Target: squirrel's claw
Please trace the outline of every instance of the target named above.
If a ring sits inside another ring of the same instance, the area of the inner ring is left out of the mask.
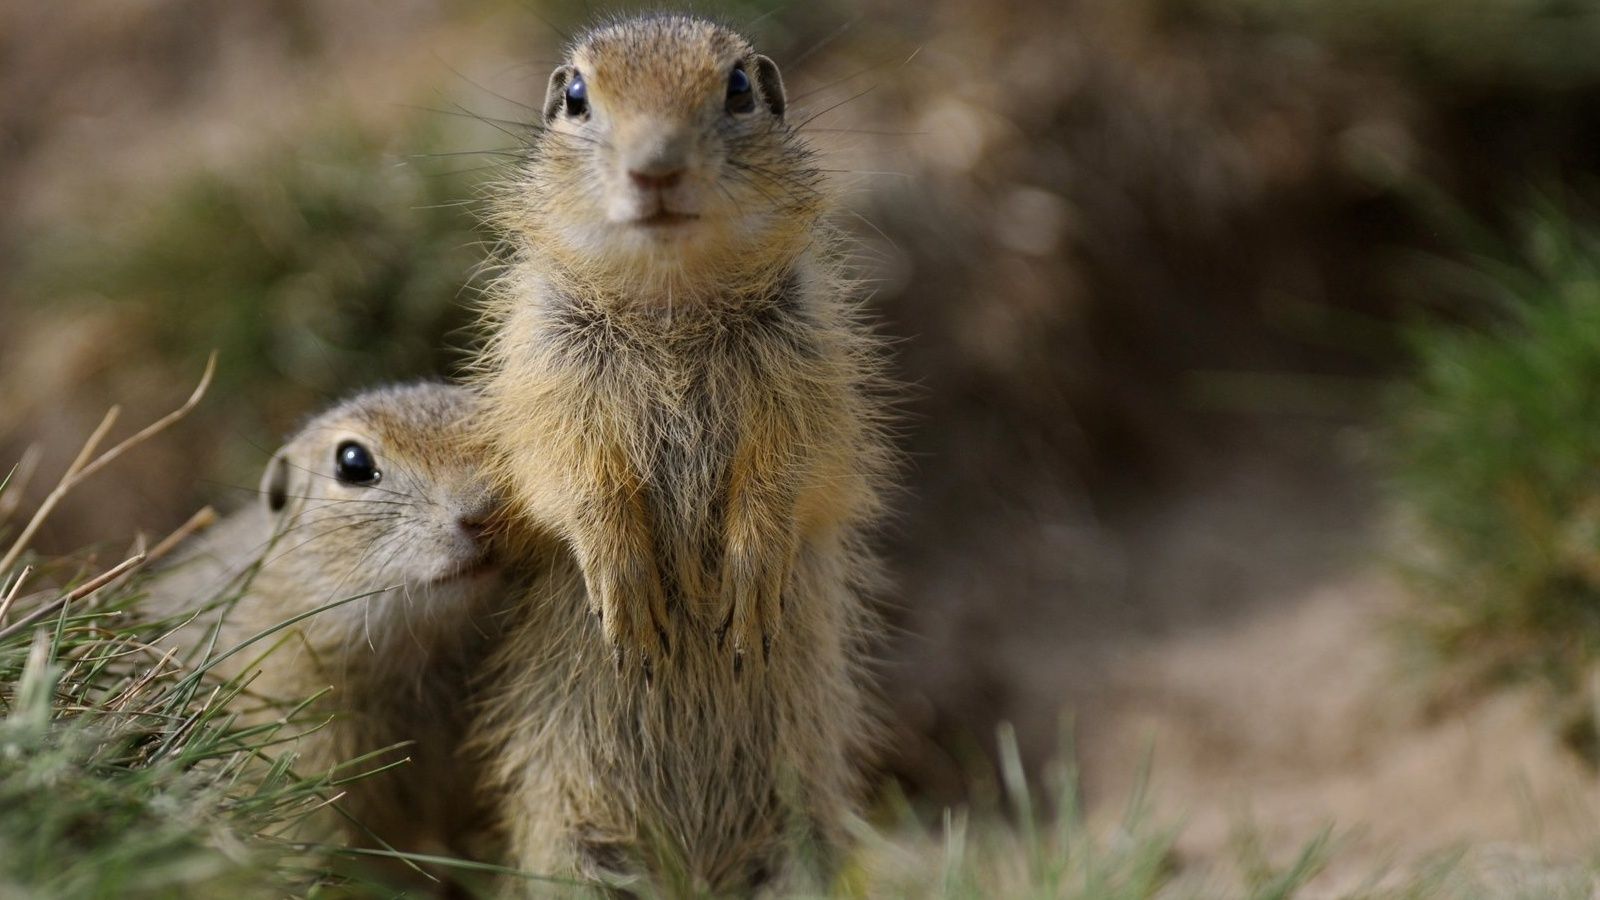
[[[756,586],[740,585],[730,582],[724,588],[725,619],[716,632],[718,650],[726,650],[729,638],[732,634],[732,663],[735,676],[739,676],[749,663],[758,660],[763,667],[770,662],[772,645],[780,623],[779,600],[781,579],[774,576],[762,579]]]
[[[648,586],[641,586],[641,590],[629,591],[616,584],[606,584],[594,592],[601,597],[596,606],[596,614],[603,638],[612,651],[615,668],[619,676],[625,671],[629,659],[637,659],[647,686],[653,683],[656,661],[667,656],[669,647],[668,634],[659,609],[665,605],[652,598],[649,602],[640,603],[640,594],[650,591]],[[658,593],[660,584],[654,584]]]

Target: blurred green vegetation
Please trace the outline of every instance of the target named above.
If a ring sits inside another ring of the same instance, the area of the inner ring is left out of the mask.
[[[1600,80],[1600,59],[1592,51],[1600,40],[1600,5],[1589,0],[1204,0],[1200,7],[1218,14],[1326,40],[1346,50],[1392,58],[1406,65],[1410,76],[1419,81],[1456,84],[1473,83],[1502,90],[1585,85]]]
[[[213,394],[228,400],[202,412],[207,421],[245,438],[222,450],[235,454],[200,468],[223,472],[232,483],[253,484],[262,454],[295,419],[365,384],[409,377],[448,375],[465,343],[475,275],[488,256],[472,203],[475,188],[496,156],[454,155],[441,136],[464,131],[447,114],[419,111],[390,132],[335,117],[216,169],[193,170],[153,199],[133,192],[108,198],[105,216],[70,221],[30,241],[9,291],[57,317],[114,315],[114,346],[105,357],[188,378],[214,348],[222,360]]]
[[[1600,660],[1600,218],[1590,211],[1545,201],[1524,216],[1515,245],[1484,249],[1457,268],[1452,280],[1479,300],[1475,311],[1451,321],[1435,320],[1410,331],[1419,369],[1393,396],[1394,487],[1419,541],[1410,562],[1428,606],[1422,612],[1425,634],[1452,671],[1467,670],[1476,682],[1534,679],[1552,689],[1566,732],[1592,761],[1600,762],[1594,737],[1593,685]]]
[[[242,386],[269,372],[316,389],[344,390],[322,373],[331,351],[354,377],[382,377],[381,364],[419,370],[441,359],[440,336],[466,321],[457,299],[485,254],[469,202],[472,182],[459,163],[419,159],[438,143],[434,133],[417,125],[383,137],[337,121],[290,144],[270,148],[223,171],[196,172],[151,205],[123,219],[73,222],[35,245],[20,280],[38,302],[105,303],[138,310],[151,348],[165,357],[195,361],[216,347],[228,364],[220,375]]]

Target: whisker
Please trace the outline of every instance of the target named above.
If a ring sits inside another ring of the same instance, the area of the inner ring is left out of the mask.
[[[856,17],[846,22],[786,63],[790,67],[796,69],[808,59],[847,32],[862,21],[865,15],[857,15]]]
[[[538,108],[529,105],[504,96],[488,88],[467,76],[446,62],[435,53],[435,60],[470,85],[494,97],[512,105],[531,111],[538,112]]]
[[[285,494],[285,498],[323,503],[359,503],[379,505],[392,505],[411,506],[416,505],[408,500],[387,500],[355,497],[345,498],[323,497],[308,495]],[[199,483],[258,496],[262,493],[259,486],[245,486],[213,479],[197,479]]]
[[[282,534],[309,526],[315,526],[336,521],[359,519],[377,521],[393,520],[404,517],[404,513],[397,511],[370,512],[314,509],[304,512],[296,516],[293,523],[282,529]],[[314,516],[310,513],[322,513]]]
[[[408,154],[405,159],[425,159],[483,155],[505,156],[518,159],[525,158],[526,151],[524,146],[502,148],[488,148],[479,150],[445,151],[425,153]]]
[[[877,85],[873,85],[843,100],[829,106],[807,118],[793,128],[797,131],[802,130],[809,124],[822,116],[858,99],[866,95],[876,89]]]
[[[832,128],[813,128],[807,129],[807,133],[813,134],[824,133],[837,133],[860,134],[879,136],[909,137],[914,136],[928,136],[930,132],[922,131],[895,131],[853,128],[836,127]]]
[[[360,570],[364,561],[379,544],[384,535],[377,535],[368,542],[366,546],[336,584],[333,593],[337,594],[358,570]],[[370,650],[377,651],[371,636],[370,621],[372,604],[378,593],[365,598],[363,605],[363,632]],[[382,573],[382,568],[373,569],[373,573]],[[372,578],[369,583],[377,580]],[[348,654],[345,659],[348,663]]]
[[[457,109],[453,110],[410,104],[400,104],[404,107],[418,111],[428,112],[436,114],[475,120],[491,126],[502,126],[525,129],[532,132],[545,131],[543,124],[511,119],[497,118],[472,111],[452,102]],[[501,128],[504,133],[515,136]]]
[[[263,559],[263,566],[282,559],[294,552],[343,528],[357,526],[367,522],[350,521],[320,532],[269,559]],[[284,532],[286,534],[292,531],[299,530],[299,525]],[[265,549],[269,550],[276,542],[267,544]]]

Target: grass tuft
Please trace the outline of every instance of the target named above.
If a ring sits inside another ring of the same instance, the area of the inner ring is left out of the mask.
[[[44,898],[270,896],[305,892],[324,879],[310,849],[273,837],[331,795],[329,776],[302,777],[293,771],[293,755],[271,755],[291,716],[266,727],[238,728],[228,705],[244,686],[202,678],[204,665],[191,665],[160,647],[173,623],[139,616],[137,568],[171,548],[173,539],[106,569],[92,558],[45,560],[34,557],[28,543],[60,499],[186,414],[202,397],[214,371],[210,364],[198,388],[180,408],[100,453],[98,449],[116,416],[108,415],[68,466],[54,490],[0,554],[0,895]],[[23,597],[18,592],[36,580],[44,587]],[[0,494],[15,488],[8,478]]]
[[[1393,487],[1418,541],[1408,564],[1426,604],[1418,618],[1428,649],[1455,675],[1465,674],[1470,685],[1527,680],[1547,687],[1568,738],[1591,761],[1600,760],[1588,687],[1600,658],[1600,221],[1546,203],[1525,217],[1519,245],[1480,255],[1468,281],[1485,303],[1471,323],[1432,321],[1411,331],[1419,365],[1416,375],[1392,396]]]

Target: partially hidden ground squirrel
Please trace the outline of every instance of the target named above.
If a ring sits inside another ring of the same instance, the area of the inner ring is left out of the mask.
[[[273,455],[261,483],[261,499],[191,541],[149,584],[148,608],[157,615],[195,618],[173,635],[194,661],[215,657],[292,618],[329,606],[219,661],[221,675],[249,680],[240,705],[247,724],[282,717],[284,706],[243,702],[253,697],[290,705],[324,692],[284,733],[306,733],[292,743],[301,774],[319,774],[351,759],[407,743],[338,772],[343,778],[410,758],[406,764],[343,784],[339,819],[350,842],[371,846],[375,838],[404,851],[465,853],[483,838],[486,815],[476,801],[477,769],[457,751],[468,721],[470,678],[481,669],[491,605],[504,594],[491,563],[485,525],[494,510],[491,493],[463,429],[474,399],[465,389],[430,383],[385,388],[358,395],[315,417]]]
[[[476,382],[493,465],[530,553],[550,553],[552,573],[513,617],[479,740],[491,750],[516,862],[533,871],[647,879],[668,892],[742,892],[810,869],[827,871],[859,793],[859,757],[872,732],[861,659],[871,620],[864,596],[877,571],[862,535],[879,511],[890,459],[882,427],[879,349],[835,267],[825,185],[810,150],[788,118],[778,67],[729,29],[685,15],[656,15],[609,22],[579,37],[550,79],[542,115],[515,175],[499,188],[495,218],[512,252],[486,303],[487,343]]]

